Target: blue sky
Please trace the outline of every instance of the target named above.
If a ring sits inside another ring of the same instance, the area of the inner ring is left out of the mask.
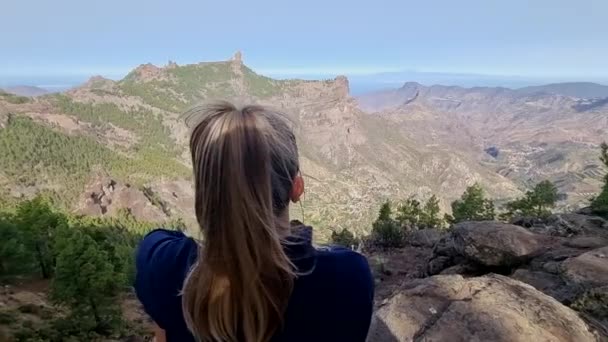
[[[183,0],[164,1],[146,0],[20,0],[4,2],[0,14],[0,79],[21,76],[87,75],[98,74],[116,78],[141,63],[150,62],[161,65],[172,59],[180,64],[227,59],[236,50],[243,50],[245,62],[259,72],[272,75],[359,74],[401,70],[508,75],[545,78],[608,79],[608,0],[480,0],[375,1],[313,0],[302,1],[274,0],[233,1]]]

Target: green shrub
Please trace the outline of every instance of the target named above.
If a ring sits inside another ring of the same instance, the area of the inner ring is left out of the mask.
[[[597,288],[590,290],[577,299],[571,306],[575,309],[587,313],[597,318],[602,319],[608,319],[608,285],[603,287]]]
[[[5,311],[0,311],[0,324],[9,325],[14,324],[16,321],[17,323],[17,315],[15,312]]]
[[[371,243],[376,246],[384,248],[395,248],[402,247],[404,243],[405,234],[400,223],[392,217],[393,216],[390,202],[386,201],[381,206],[378,217],[374,223],[373,223],[371,235]]]
[[[513,215],[531,216],[539,218],[547,218],[551,213],[551,208],[554,207],[558,197],[558,190],[552,182],[546,180],[537,184],[532,191],[528,191],[524,197],[515,200],[506,204],[507,212],[501,215],[502,218],[507,218],[515,216]]]
[[[380,247],[389,248],[396,248],[403,247],[405,235],[403,230],[397,221],[390,219],[388,220],[382,220],[374,222],[372,232],[372,240],[373,244]]]
[[[464,221],[473,221],[494,220],[495,216],[495,210],[493,201],[485,198],[485,195],[483,190],[479,184],[475,184],[466,189],[460,200],[452,201],[452,216],[450,219],[451,223],[456,223]]]
[[[30,102],[31,99],[28,97],[15,95],[13,94],[7,93],[0,91],[0,98],[2,98],[8,102],[14,104],[22,104]]]
[[[37,315],[42,311],[42,307],[38,305],[32,304],[27,304],[20,306],[18,309],[19,312],[29,314],[33,314]]]
[[[346,247],[351,248],[358,245],[360,240],[356,238],[349,230],[345,229],[343,229],[343,230],[339,232],[333,231],[331,235],[331,239],[332,243],[338,245]]]

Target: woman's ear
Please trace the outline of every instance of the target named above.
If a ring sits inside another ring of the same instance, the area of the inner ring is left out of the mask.
[[[291,188],[290,198],[292,202],[297,203],[304,192],[304,182],[302,176],[298,173],[295,177],[293,181],[292,190]]]

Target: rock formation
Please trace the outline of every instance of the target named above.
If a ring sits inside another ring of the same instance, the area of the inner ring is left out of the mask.
[[[556,214],[527,228],[495,221],[465,222],[453,226],[449,232],[419,230],[408,234],[406,248],[388,253],[371,252],[370,261],[377,275],[378,308],[368,341],[608,341],[608,247],[607,230],[603,218],[580,214]],[[515,220],[524,223],[528,220]]]

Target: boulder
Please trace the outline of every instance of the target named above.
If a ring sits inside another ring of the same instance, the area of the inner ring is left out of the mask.
[[[508,277],[497,275],[469,278],[464,278],[459,275],[441,275],[428,278],[412,280],[381,305],[374,316],[368,337],[368,342],[405,341],[495,341],[523,342],[532,341],[575,341],[579,342],[596,341],[596,338],[587,325],[574,311],[528,285]]]
[[[521,281],[532,286],[538,290],[554,298],[562,303],[568,304],[572,302],[580,293],[577,288],[573,288],[566,283],[559,275],[541,270],[517,269],[511,276],[511,278]]]
[[[457,258],[477,264],[483,267],[499,267],[512,268],[545,251],[553,242],[552,238],[532,233],[520,226],[492,221],[482,221],[478,222],[466,222],[455,225],[450,235],[439,242],[434,249],[434,254],[430,261],[433,266],[433,270],[428,269],[430,274],[436,274],[442,270],[438,263],[445,268],[463,262]],[[453,258],[451,264],[445,261],[445,257]],[[441,260],[441,263],[435,262],[435,259]]]
[[[608,239],[596,236],[581,236],[566,240],[563,244],[564,246],[582,249],[593,249],[608,246]]]
[[[562,272],[562,276],[569,282],[586,289],[608,285],[608,247],[603,247],[582,254],[576,257],[568,259],[561,264]]]
[[[540,218],[532,216],[517,216],[510,220],[510,223],[516,225],[528,228],[535,226],[544,224],[544,220]]]
[[[406,238],[406,243],[412,246],[417,247],[432,247],[446,234],[437,229],[423,229],[419,230],[415,230],[408,234]]]
[[[608,221],[598,216],[592,216],[573,213],[553,214],[547,220],[547,225],[548,229],[552,235],[568,237],[573,236],[594,236],[608,238]]]

